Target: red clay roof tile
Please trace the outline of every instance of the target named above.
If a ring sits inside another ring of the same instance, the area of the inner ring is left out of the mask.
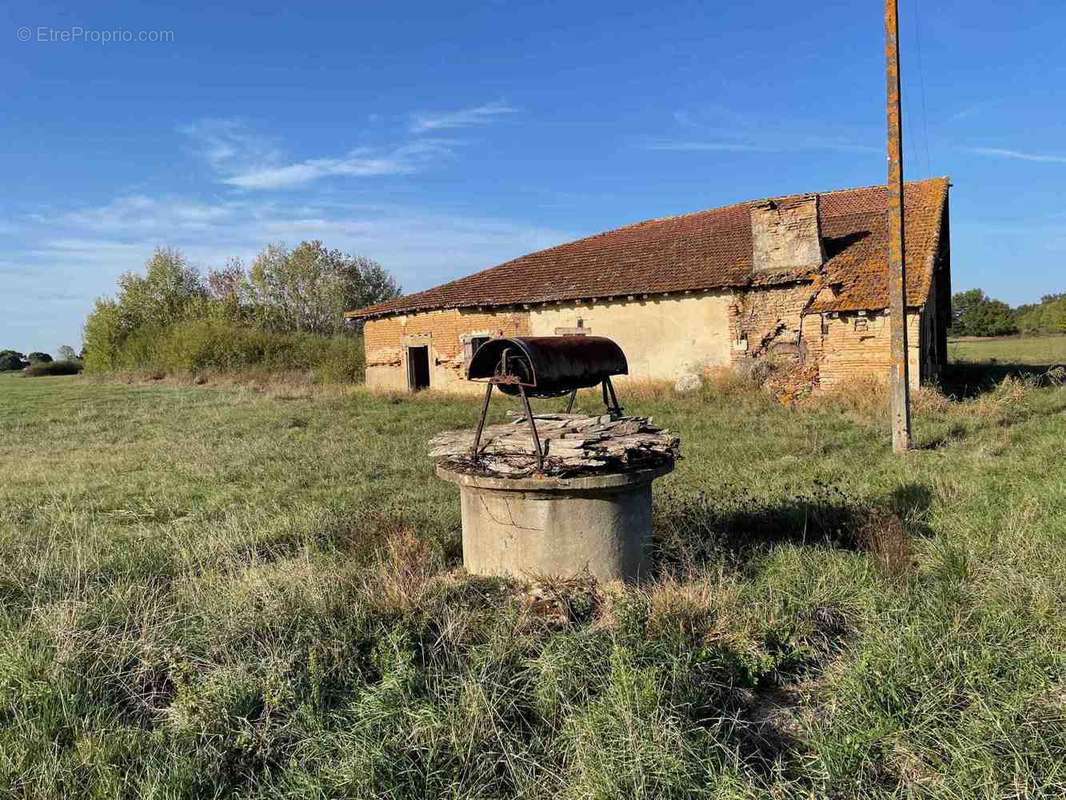
[[[349,313],[349,318],[365,318],[440,309],[503,306],[739,287],[810,279],[811,272],[752,277],[751,201],[721,208],[641,222],[523,256],[453,282]],[[887,194],[884,186],[821,193],[818,217],[829,260],[823,265],[824,282],[837,289],[832,298],[819,300],[813,312],[887,308]],[[949,187],[946,177],[908,183],[905,189],[905,222],[908,305],[920,306],[928,295]]]

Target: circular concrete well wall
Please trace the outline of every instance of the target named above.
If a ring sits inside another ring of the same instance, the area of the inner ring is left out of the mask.
[[[438,465],[437,475],[460,486],[464,566],[474,574],[524,577],[532,575],[573,576],[587,569],[599,580],[633,579],[647,571],[652,509],[651,481],[673,469],[672,463],[647,469],[567,478],[547,476],[519,478],[485,477],[453,471]]]

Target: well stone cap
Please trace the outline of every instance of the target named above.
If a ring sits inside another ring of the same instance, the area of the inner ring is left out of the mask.
[[[586,491],[638,485],[648,483],[672,471],[675,465],[671,460],[653,467],[624,471],[588,474],[571,477],[563,477],[546,475],[511,478],[495,476],[490,477],[456,471],[439,463],[436,468],[436,474],[444,480],[466,487],[508,491]]]

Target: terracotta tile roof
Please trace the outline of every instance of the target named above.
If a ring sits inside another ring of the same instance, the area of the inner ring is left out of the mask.
[[[353,319],[439,309],[503,306],[738,287],[813,279],[811,272],[753,276],[750,211],[753,201],[711,210],[641,222],[527,255],[452,282],[347,314]],[[819,196],[819,220],[828,258],[822,269],[822,282],[834,290],[821,293],[814,312],[887,308],[886,254],[887,250],[887,192],[883,186],[826,192]],[[947,177],[908,183],[905,189],[908,305],[921,306],[928,293],[948,190]]]

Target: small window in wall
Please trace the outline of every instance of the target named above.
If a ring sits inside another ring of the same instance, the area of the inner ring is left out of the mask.
[[[464,365],[468,367],[474,355],[480,347],[488,341],[491,337],[487,335],[479,335],[475,336],[463,336],[463,347]]]
[[[410,391],[416,392],[430,387],[429,347],[425,345],[407,347],[407,358],[408,386]]]

